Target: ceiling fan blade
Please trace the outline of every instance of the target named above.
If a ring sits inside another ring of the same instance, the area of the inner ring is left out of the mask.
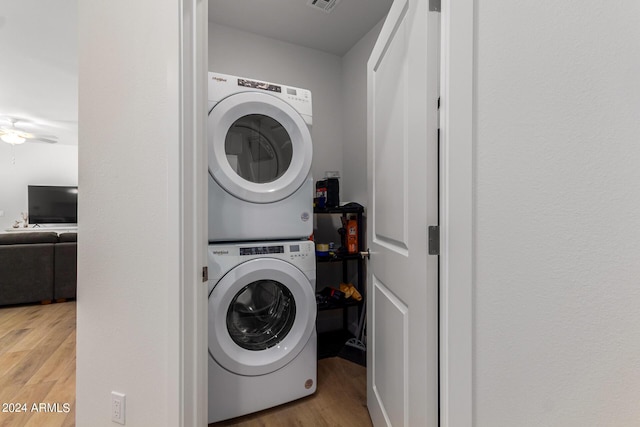
[[[22,124],[30,124],[34,123],[33,120],[23,117],[7,115],[0,115],[0,121],[11,125]]]
[[[0,128],[0,136],[3,135],[7,135],[11,134],[16,135],[16,136],[21,138],[28,139],[36,138],[36,136],[37,135],[14,128]]]
[[[0,136],[8,135],[12,135],[23,140],[53,144],[58,142],[57,137],[53,135],[42,135],[36,134],[23,130],[19,125],[23,123],[30,124],[35,123],[31,120],[8,116],[0,116],[0,122],[5,122],[9,124],[9,126],[0,126]]]
[[[26,140],[30,142],[46,143],[53,144],[58,142],[57,140],[43,137],[36,137],[34,138],[30,138]]]
[[[17,130],[12,133],[14,133],[18,136],[22,138],[29,139],[33,139],[37,137],[37,136],[31,133],[20,130]]]

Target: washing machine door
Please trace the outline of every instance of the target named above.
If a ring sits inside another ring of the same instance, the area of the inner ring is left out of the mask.
[[[283,367],[297,356],[307,343],[315,327],[316,311],[315,293],[309,280],[300,270],[288,262],[271,258],[261,258],[248,261],[237,266],[223,277],[215,286],[209,296],[209,323],[208,334],[210,356],[225,369],[236,374],[251,376],[267,374]]]
[[[208,128],[209,154],[209,172],[222,188],[239,199],[256,203],[272,203],[286,198],[294,193],[303,183],[310,172],[312,157],[312,143],[309,129],[301,115],[292,107],[284,101],[270,94],[255,92],[245,92],[232,95],[217,103],[209,113]]]

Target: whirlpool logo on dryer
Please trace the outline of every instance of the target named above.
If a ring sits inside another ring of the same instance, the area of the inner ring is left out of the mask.
[[[227,250],[214,250],[211,252],[215,255],[225,255],[229,254],[229,251]]]

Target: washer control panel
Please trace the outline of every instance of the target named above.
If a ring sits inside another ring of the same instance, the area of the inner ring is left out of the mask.
[[[304,245],[298,244],[289,244],[289,259],[293,260],[302,258],[315,257],[314,249],[314,245],[312,242],[308,242],[308,243]]]
[[[239,247],[239,256],[254,255],[279,254],[286,252],[283,245],[278,245],[274,246],[261,246]]]
[[[257,258],[274,258],[286,260],[294,263],[299,262],[305,264],[309,261],[310,263],[315,265],[315,242],[307,240],[298,240],[300,241],[262,242],[254,242],[223,244],[213,244],[209,246],[209,254],[210,258],[220,260],[220,262],[243,262],[250,259]]]
[[[315,255],[315,242],[307,240],[290,240],[288,241],[270,241],[210,244],[208,250],[209,292],[213,289],[220,279],[231,270],[241,264],[257,259],[277,259],[291,264],[303,272],[315,287],[316,260]]]
[[[263,255],[274,256],[278,258],[282,258],[292,260],[308,258],[314,256],[314,246],[313,242],[302,241],[298,243],[276,244],[264,245],[238,246],[238,255],[242,257],[247,256],[253,257]]]

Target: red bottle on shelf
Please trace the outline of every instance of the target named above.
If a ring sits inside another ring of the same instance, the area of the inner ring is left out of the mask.
[[[346,230],[347,248],[347,252],[350,254],[354,254],[358,252],[358,229],[357,220],[353,218],[349,218],[347,222]]]

